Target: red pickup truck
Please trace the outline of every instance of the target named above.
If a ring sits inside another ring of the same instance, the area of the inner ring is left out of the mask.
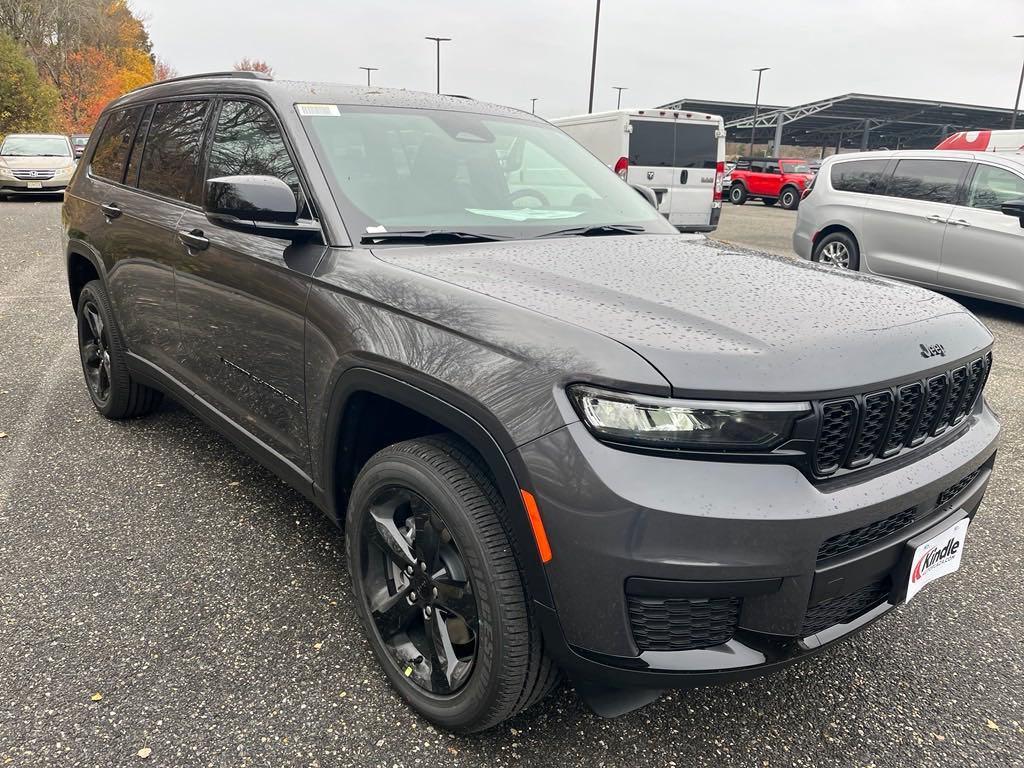
[[[742,205],[750,198],[758,198],[766,205],[773,205],[777,202],[785,209],[792,210],[798,207],[803,191],[810,182],[813,176],[807,161],[797,158],[741,157],[737,161],[731,175],[731,183],[729,189],[729,199],[733,204]]]

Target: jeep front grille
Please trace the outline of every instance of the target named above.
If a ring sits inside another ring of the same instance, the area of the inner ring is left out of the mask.
[[[813,458],[813,468],[816,475],[823,477],[833,475],[842,468],[853,469],[867,466],[877,459],[889,458],[919,446],[965,419],[982,393],[991,368],[991,353],[935,376],[857,395],[817,403],[818,429]]]

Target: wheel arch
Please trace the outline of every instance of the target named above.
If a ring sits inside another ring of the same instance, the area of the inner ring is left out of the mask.
[[[849,235],[860,250],[860,244],[859,239],[849,226],[842,224],[833,223],[824,227],[814,234],[812,241],[812,248],[816,248],[820,241],[829,235],[834,233],[839,232]]]
[[[315,491],[319,505],[341,525],[344,519],[349,489],[363,463],[377,450],[398,441],[443,430],[457,436],[467,443],[478,456],[502,498],[507,518],[505,522],[522,565],[530,598],[549,606],[553,603],[521,493],[526,470],[517,460],[514,443],[495,417],[469,398],[453,391],[447,391],[439,383],[419,381],[413,384],[376,369],[360,366],[347,369],[339,376],[331,394],[324,427],[320,480]],[[383,424],[373,418],[368,423],[365,416],[368,403],[372,403],[371,417],[412,418],[409,432],[393,431],[393,424]],[[367,426],[373,426],[372,436],[367,437]],[[384,439],[374,438],[381,432]]]
[[[94,279],[106,280],[106,272],[102,259],[91,248],[81,241],[70,241],[66,251],[66,274],[68,282],[69,293],[73,310],[77,310],[78,300],[82,289],[87,282]]]

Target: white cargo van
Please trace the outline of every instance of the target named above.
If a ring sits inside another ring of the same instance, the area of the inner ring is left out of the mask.
[[[658,198],[660,212],[682,232],[708,232],[717,227],[721,210],[725,147],[724,123],[720,116],[691,112],[654,109],[629,109],[555,119],[551,121],[585,147],[630,183],[652,187]]]
[[[956,150],[980,152],[1013,153],[1017,154],[1024,153],[1024,130],[978,130],[958,132],[947,137],[934,148],[940,150]]]

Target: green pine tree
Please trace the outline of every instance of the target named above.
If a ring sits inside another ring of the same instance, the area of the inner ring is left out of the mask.
[[[41,79],[35,66],[27,57],[19,45],[7,35],[0,34],[0,137],[14,132],[41,132],[53,130],[57,122],[58,96],[56,89]]]

